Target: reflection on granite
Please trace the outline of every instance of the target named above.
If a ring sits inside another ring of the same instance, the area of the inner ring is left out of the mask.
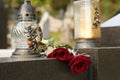
[[[120,75],[119,77],[120,72],[120,68],[119,70],[120,64],[118,63],[120,60],[120,47],[101,47],[97,48],[91,48],[79,49],[79,53],[86,53],[90,55],[91,55],[92,63],[91,69],[92,68],[90,75],[91,73],[91,80],[120,80]]]
[[[42,60],[53,60],[49,58],[50,59],[46,58],[42,58],[38,57],[39,58],[0,58],[0,63],[5,63],[16,62],[20,62],[25,61],[23,62],[27,61],[31,61]]]
[[[11,56],[15,49],[0,49],[0,58],[7,57],[11,57]]]
[[[55,59],[39,58],[29,58],[25,59],[24,57],[24,59],[8,58],[0,58],[0,80],[89,80],[90,76],[89,75],[89,71],[87,71],[81,74],[73,74],[70,69],[68,65],[69,64],[67,64],[63,62],[61,62]]]
[[[101,46],[108,47],[113,47],[120,46],[120,35],[119,37],[120,31],[120,26],[118,26],[108,27],[110,26],[101,28],[101,39],[100,40]]]

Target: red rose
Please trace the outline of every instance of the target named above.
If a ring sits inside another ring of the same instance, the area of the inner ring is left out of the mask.
[[[83,55],[80,54],[80,55],[75,56],[71,61],[69,64],[72,72],[76,74],[79,73],[81,73],[88,69],[89,65],[90,67],[91,60],[90,62],[90,57]]]
[[[60,60],[60,61],[64,61],[68,62],[72,60],[72,58],[73,58],[71,54],[67,49],[63,48],[58,48],[54,50],[53,49],[53,53],[52,51],[48,56],[48,58],[56,58]]]

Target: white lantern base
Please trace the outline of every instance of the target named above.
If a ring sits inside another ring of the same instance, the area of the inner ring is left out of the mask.
[[[13,52],[12,57],[13,58],[32,58],[40,56],[38,55],[40,54],[34,53],[33,52],[33,51],[29,49],[17,49]]]
[[[76,43],[75,49],[76,47],[76,49],[85,48],[91,48],[95,47],[95,45],[94,40],[78,40]]]

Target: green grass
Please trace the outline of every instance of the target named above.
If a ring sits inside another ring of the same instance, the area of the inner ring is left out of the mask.
[[[60,32],[51,32],[50,35],[51,38],[54,38],[54,44],[56,45],[65,44],[67,43],[62,43],[61,40],[62,33]],[[73,47],[75,46],[75,40],[74,39],[69,43],[68,44]],[[64,38],[64,37],[63,36],[63,38]]]
[[[62,32],[51,32],[50,35],[51,38],[54,38],[55,42],[55,44],[59,44],[60,43],[61,33]]]

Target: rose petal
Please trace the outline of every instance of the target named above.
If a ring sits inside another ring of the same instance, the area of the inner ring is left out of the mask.
[[[69,64],[72,72],[78,74],[76,73],[81,73],[88,69],[89,65],[90,67],[90,62],[91,62],[89,57],[82,55],[77,55],[79,56],[75,56],[71,61]]]
[[[53,53],[52,51],[48,56],[48,58],[56,58],[60,60],[60,61],[64,61],[68,62],[72,60],[73,56],[71,54],[67,49],[63,48],[58,48],[54,50],[53,49]]]

